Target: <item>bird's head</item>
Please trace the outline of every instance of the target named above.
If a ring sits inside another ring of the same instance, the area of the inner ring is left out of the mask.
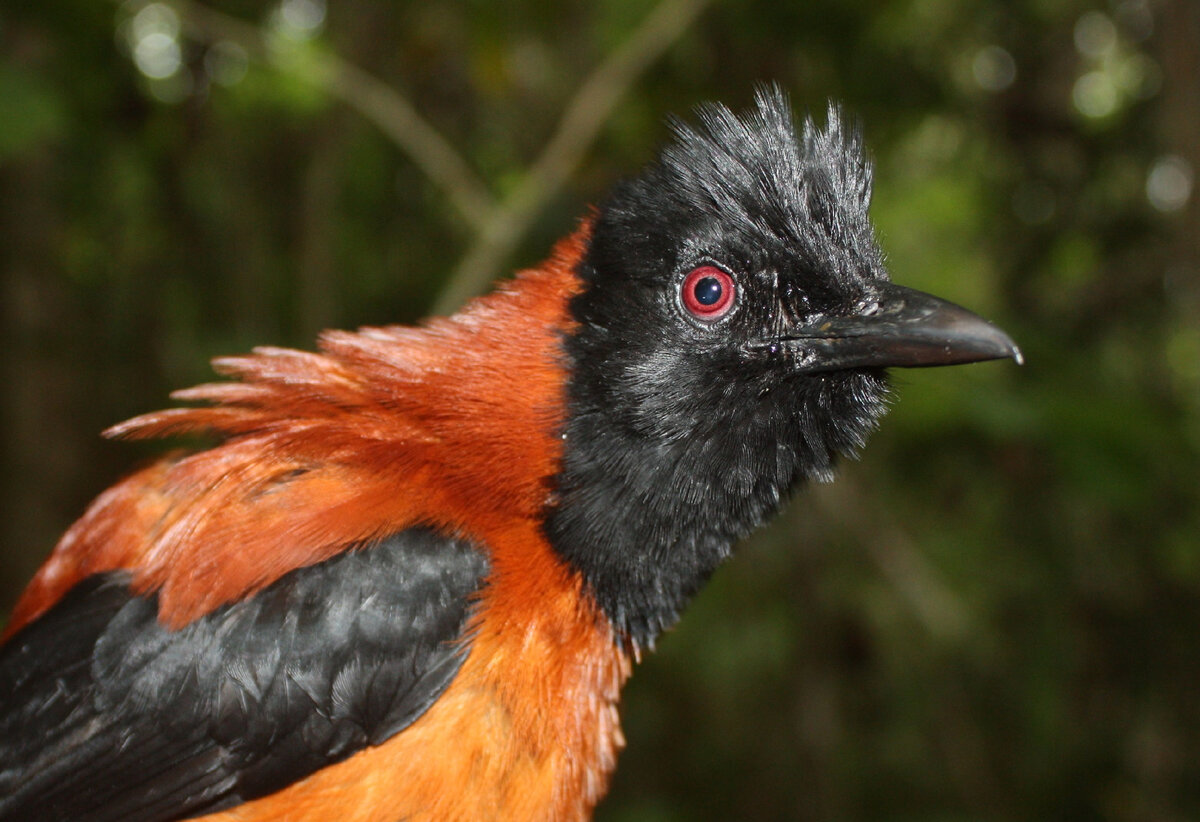
[[[580,573],[619,632],[639,645],[653,640],[741,537],[776,509],[790,489],[806,479],[828,479],[837,456],[857,451],[886,408],[886,367],[944,365],[1020,355],[1006,334],[960,307],[890,282],[868,216],[872,172],[858,136],[831,105],[823,130],[808,119],[798,133],[786,99],[778,89],[762,89],[755,109],[742,118],[715,104],[700,110],[698,127],[676,124],[676,139],[644,173],[623,183],[598,210],[579,271],[584,288],[570,306],[578,326],[566,345],[572,366],[563,472],[548,529],[553,545]]]

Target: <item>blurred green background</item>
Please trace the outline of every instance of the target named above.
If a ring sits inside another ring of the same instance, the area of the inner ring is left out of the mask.
[[[777,523],[743,547],[633,678],[623,710],[629,745],[598,818],[611,822],[709,820],[1200,820],[1200,196],[1200,4],[1190,0],[818,0],[799,2],[671,0],[664,8],[632,0],[410,3],[216,0],[210,5],[10,0],[0,10],[0,308],[3,335],[0,602],[6,609],[60,533],[93,496],[154,448],[101,441],[99,429],[167,403],[167,391],[209,379],[208,358],[266,343],[309,347],[320,328],[414,321],[484,278],[536,263],[618,176],[637,170],[669,134],[663,119],[711,98],[744,108],[757,80],[776,80],[818,118],[833,97],[861,120],[878,169],[874,213],[895,279],[961,302],[996,320],[1021,343],[1028,361],[896,374],[897,405],[859,462],[844,464],[836,484],[804,490]]]

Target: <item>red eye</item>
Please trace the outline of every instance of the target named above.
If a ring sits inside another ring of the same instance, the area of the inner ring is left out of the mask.
[[[681,300],[685,308],[696,318],[704,320],[715,320],[727,314],[734,304],[736,289],[736,285],[732,277],[724,271],[714,266],[701,266],[691,271],[685,278],[681,287]]]

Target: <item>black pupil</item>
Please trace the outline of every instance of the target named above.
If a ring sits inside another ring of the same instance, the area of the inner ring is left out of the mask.
[[[706,306],[711,306],[717,303],[721,299],[723,290],[722,283],[715,277],[710,276],[700,279],[694,286],[693,293],[696,300],[699,304]]]

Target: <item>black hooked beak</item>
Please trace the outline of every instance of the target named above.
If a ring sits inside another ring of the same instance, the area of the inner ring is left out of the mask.
[[[873,298],[861,313],[848,316],[827,316],[809,323],[788,328],[777,339],[760,341],[754,347],[788,351],[794,358],[798,371],[813,372],[872,367],[925,367],[961,364],[1009,357],[1022,365],[1023,357],[1013,340],[997,327],[962,307],[923,292],[890,283],[880,283]]]

